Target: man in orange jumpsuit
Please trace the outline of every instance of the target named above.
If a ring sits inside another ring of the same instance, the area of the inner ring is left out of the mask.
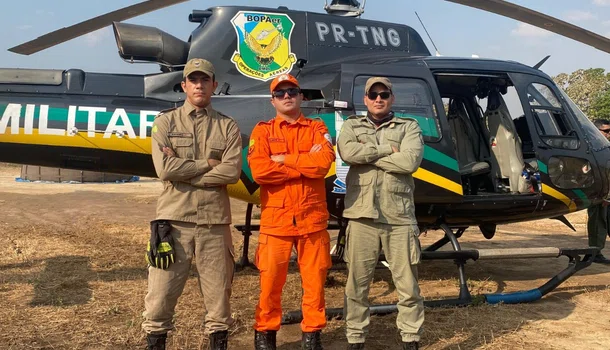
[[[254,180],[259,184],[262,206],[259,242],[256,254],[256,265],[260,272],[260,296],[255,315],[255,349],[276,349],[276,333],[280,327],[282,314],[281,293],[286,280],[292,247],[296,247],[303,288],[302,308],[303,316],[301,327],[303,332],[302,349],[322,349],[320,337],[321,331],[326,325],[324,287],[327,271],[331,266],[329,233],[326,229],[329,216],[326,203],[325,178],[335,157],[328,129],[322,121],[303,117],[300,107],[303,97],[297,80],[289,74],[277,76],[271,83],[271,103],[276,109],[276,117],[268,121],[259,122],[254,128],[249,142],[248,161]]]

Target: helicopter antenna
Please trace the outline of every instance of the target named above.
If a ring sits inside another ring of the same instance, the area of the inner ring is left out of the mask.
[[[434,48],[435,48],[435,55],[437,56],[441,56],[435,44],[427,30],[423,22],[416,11],[415,12],[415,13],[417,17],[425,31]]]

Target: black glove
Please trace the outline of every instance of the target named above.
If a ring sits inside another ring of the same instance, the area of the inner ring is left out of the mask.
[[[167,269],[170,264],[174,262],[174,241],[171,235],[171,226],[169,221],[165,220],[153,220],[151,223],[151,235],[147,247],[146,262],[153,267],[163,269]]]

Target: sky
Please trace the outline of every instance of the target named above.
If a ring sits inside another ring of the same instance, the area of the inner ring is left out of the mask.
[[[367,0],[363,18],[410,25],[422,35],[430,51],[434,50],[415,14],[419,14],[439,51],[444,56],[469,57],[474,54],[480,57],[510,60],[533,66],[548,54],[552,56],[542,67],[543,72],[553,76],[563,72],[569,73],[578,69],[603,68],[610,72],[610,54],[547,31],[501,16],[441,0]],[[122,60],[118,55],[113,33],[110,26],[28,56],[12,53],[7,49],[47,33],[114,10],[140,2],[136,0],[89,1],[85,0],[23,0],[19,1],[6,1],[0,14],[0,34],[0,68],[80,69],[91,72],[100,72],[138,74],[159,73],[159,67],[155,64],[131,64]],[[563,20],[610,38],[610,0],[510,0],[515,3]],[[254,1],[234,0],[193,0],[130,19],[124,22],[156,27],[186,41],[197,24],[188,22],[188,15],[195,9],[203,10],[213,6],[232,5],[252,5]],[[293,0],[267,0],[257,2],[267,7],[287,6],[291,9],[323,12],[324,0],[297,1]]]

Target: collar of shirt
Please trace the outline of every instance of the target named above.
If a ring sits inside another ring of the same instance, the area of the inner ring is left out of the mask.
[[[291,123],[278,114],[277,114],[275,118],[277,122],[278,122],[280,126],[284,123],[289,124],[300,124],[305,126],[308,125],[307,121],[304,115],[301,113],[294,123]]]
[[[187,115],[194,115],[192,116],[199,115],[210,115],[212,111],[211,105],[209,105],[201,110],[200,109],[200,113],[196,113],[196,112],[198,108],[189,103],[188,100],[184,102],[183,108]]]
[[[376,127],[378,127],[387,122],[391,121],[394,117],[394,112],[390,111],[388,115],[379,120],[374,118],[370,113],[367,113],[366,118],[367,121]]]

